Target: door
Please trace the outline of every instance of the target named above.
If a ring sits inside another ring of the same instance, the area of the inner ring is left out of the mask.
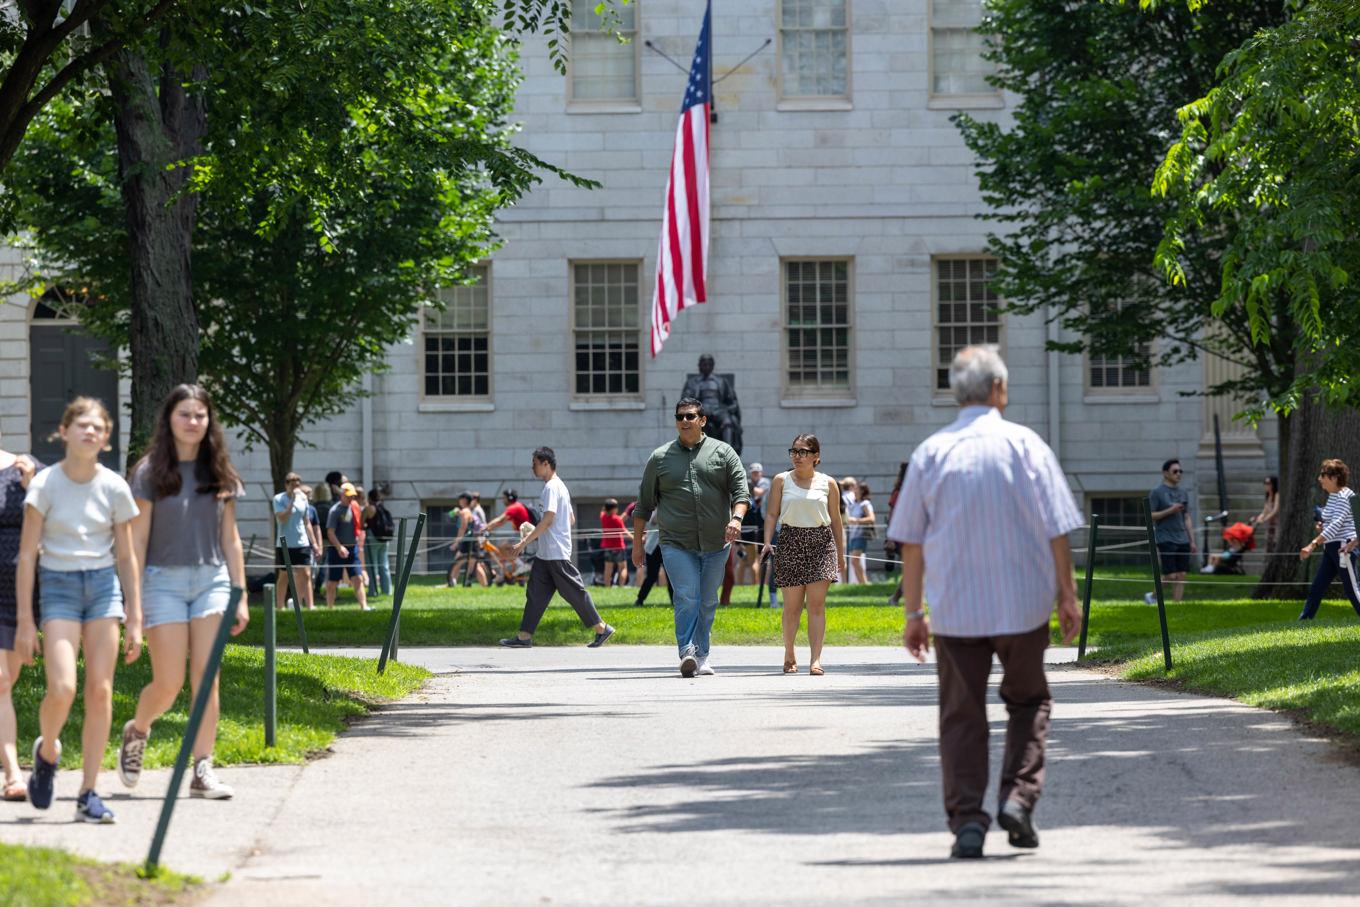
[[[65,452],[60,439],[48,440],[56,431],[67,403],[76,396],[90,396],[101,400],[113,416],[110,450],[100,454],[100,462],[112,469],[119,469],[118,382],[116,371],[99,367],[98,360],[111,356],[110,346],[104,341],[93,337],[71,322],[52,320],[51,310],[40,304],[30,327],[30,348],[31,450],[36,458],[47,464],[58,462]]]

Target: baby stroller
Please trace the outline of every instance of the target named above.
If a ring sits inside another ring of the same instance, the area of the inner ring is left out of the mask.
[[[1242,575],[1244,571],[1243,561],[1245,552],[1255,549],[1254,528],[1247,523],[1237,522],[1225,528],[1222,533],[1225,544],[1225,551],[1211,556],[1209,562],[1200,572],[1206,574],[1227,574]]]

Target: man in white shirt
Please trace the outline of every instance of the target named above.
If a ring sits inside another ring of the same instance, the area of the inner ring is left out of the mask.
[[[526,601],[518,635],[500,640],[500,645],[511,648],[527,648],[532,646],[532,637],[554,593],[560,594],[577,613],[585,625],[593,628],[596,637],[587,647],[599,647],[615,632],[615,628],[603,621],[595,607],[572,556],[571,528],[575,520],[569,491],[556,472],[556,458],[552,448],[540,447],[533,453],[532,468],[535,476],[545,483],[539,502],[541,518],[537,525],[512,548],[513,555],[518,558],[530,544],[538,540],[538,553],[533,562],[526,585]]]
[[[903,569],[904,643],[912,655],[923,662],[934,629],[939,678],[940,748],[945,807],[954,840],[953,858],[980,858],[990,817],[983,807],[988,781],[986,691],[994,653],[1004,667],[1000,690],[1009,715],[1001,773],[998,818],[1012,846],[1030,848],[1039,846],[1031,815],[1043,787],[1045,746],[1052,703],[1042,663],[1055,601],[1066,643],[1076,634],[1080,620],[1067,534],[1084,523],[1055,455],[1035,432],[1001,417],[1008,401],[1007,368],[993,347],[967,347],[953,359],[949,383],[962,409],[956,421],[927,438],[914,452],[888,532],[901,546]],[[923,589],[931,609],[929,620],[922,608]]]

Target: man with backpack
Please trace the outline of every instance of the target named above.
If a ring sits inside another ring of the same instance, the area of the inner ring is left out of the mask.
[[[368,577],[368,594],[372,596],[392,594],[392,582],[388,554],[390,542],[395,533],[395,520],[383,502],[385,497],[382,491],[375,487],[368,496],[368,505],[364,512],[364,526],[366,533],[366,562]]]

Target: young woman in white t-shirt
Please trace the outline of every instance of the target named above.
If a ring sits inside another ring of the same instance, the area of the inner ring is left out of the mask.
[[[34,476],[27,489],[16,581],[19,612],[15,651],[30,665],[38,649],[33,604],[35,575],[40,582],[42,643],[47,687],[39,715],[41,733],[33,745],[33,768],[28,781],[28,798],[38,810],[50,808],[61,750],[60,734],[77,694],[77,661],[83,650],[85,666],[83,748],[83,778],[77,801],[77,819],[93,823],[113,823],[114,815],[94,790],[110,731],[113,680],[119,647],[119,623],[126,618],[125,661],[131,663],[140,655],[142,640],[139,572],[132,544],[131,521],[138,513],[130,488],[122,477],[98,463],[98,454],[107,448],[113,423],[101,401],[83,397],[74,399],[65,410],[57,433],[65,444],[65,458]]]

